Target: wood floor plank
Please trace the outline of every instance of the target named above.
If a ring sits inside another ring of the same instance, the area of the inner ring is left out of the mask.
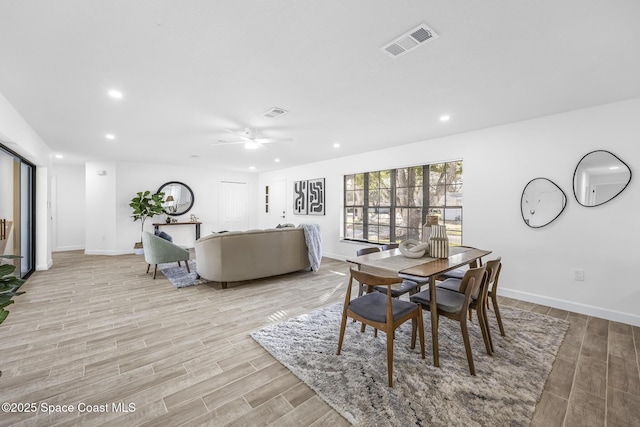
[[[568,400],[544,391],[539,402],[538,402],[530,427],[539,427],[562,426],[563,424],[567,409],[568,404]]]
[[[211,411],[228,402],[255,390],[264,384],[271,382],[276,378],[289,372],[282,364],[273,364],[265,368],[251,373],[202,396],[202,399]]]
[[[609,335],[609,354],[615,356],[631,360],[636,361],[636,355],[634,341],[633,337],[630,331],[626,333],[610,332]]]
[[[226,425],[229,427],[253,427],[266,426],[272,424],[291,411],[291,407],[285,399],[280,396],[276,396],[258,407],[233,420]]]
[[[622,358],[614,355],[610,355],[608,363],[608,386],[629,394],[640,396],[640,379],[638,367],[638,362],[626,358]]]
[[[566,427],[601,427],[605,425],[606,399],[595,396],[579,389],[573,389],[568,407],[564,425]]]
[[[576,371],[574,386],[574,388],[578,388],[586,392],[604,399],[606,398],[607,380],[607,362],[591,358],[582,355],[579,359]]]
[[[573,384],[576,367],[575,362],[565,359],[561,357],[557,357],[553,365],[552,370],[546,382],[544,390],[561,398],[568,399],[570,395]]]
[[[608,393],[607,407],[608,411],[607,423],[607,427],[617,427],[640,426],[640,396],[632,395],[613,388],[609,388]]]

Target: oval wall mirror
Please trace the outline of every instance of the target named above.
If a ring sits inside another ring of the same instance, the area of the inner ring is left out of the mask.
[[[563,211],[566,206],[567,198],[563,190],[550,180],[545,178],[535,178],[526,185],[523,191],[521,199],[521,211],[524,222],[529,226],[533,228],[539,228],[547,225],[556,219]]]
[[[592,207],[601,205],[611,200],[621,193],[628,185],[631,179],[631,171],[628,165],[616,156],[610,152],[602,150],[598,150],[589,153],[582,157],[577,166],[574,173],[573,186],[574,194],[579,204],[588,207]]]
[[[171,181],[164,184],[158,189],[158,193],[162,191],[165,195],[164,211],[167,215],[174,216],[182,215],[188,212],[193,207],[194,201],[194,195],[190,187],[183,183],[175,181]]]

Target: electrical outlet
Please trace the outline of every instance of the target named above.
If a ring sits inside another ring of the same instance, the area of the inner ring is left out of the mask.
[[[574,269],[574,280],[577,281],[584,281],[584,270],[582,269]]]

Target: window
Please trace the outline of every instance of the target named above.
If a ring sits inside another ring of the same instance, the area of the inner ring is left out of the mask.
[[[460,245],[462,241],[462,222],[463,194],[462,161],[455,161],[435,164],[346,175],[344,179],[344,238],[348,240],[364,241],[374,243],[400,242],[407,239],[423,240],[422,227],[425,223],[445,225],[451,245]]]

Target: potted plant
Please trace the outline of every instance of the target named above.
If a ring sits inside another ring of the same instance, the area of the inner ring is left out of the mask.
[[[7,317],[10,311],[6,310],[7,305],[14,304],[13,297],[19,295],[26,293],[17,291],[25,282],[25,280],[12,275],[16,268],[13,264],[2,264],[0,267],[0,325]],[[0,255],[0,258],[12,259],[17,258],[21,258],[21,256],[11,255]],[[0,376],[2,375],[2,371],[0,371]]]
[[[144,226],[146,219],[163,213],[164,193],[161,192],[153,194],[149,191],[145,191],[143,192],[138,192],[136,197],[132,199],[129,205],[133,209],[133,213],[132,217],[134,222],[140,220],[141,222],[141,240],[134,245],[134,252],[138,254],[143,254],[142,241],[142,233],[144,230]]]
[[[24,292],[18,292],[18,289],[24,284],[25,280],[12,275],[16,268],[16,266],[12,264],[2,264],[0,267],[0,325],[7,317],[10,312],[4,308],[13,303],[13,297],[19,295],[24,294]],[[0,255],[0,258],[12,259],[15,258],[21,258],[21,256],[11,255]]]

